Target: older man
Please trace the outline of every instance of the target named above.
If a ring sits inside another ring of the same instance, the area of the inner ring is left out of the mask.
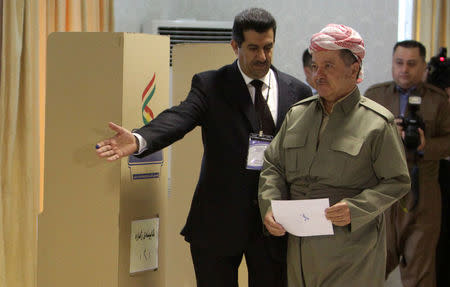
[[[304,199],[329,198],[331,207],[324,210],[325,217],[333,223],[334,236],[299,237],[289,234],[288,247],[288,281],[290,287],[331,286],[383,286],[384,280],[386,255],[384,210],[408,192],[410,183],[403,147],[395,125],[393,114],[375,102],[361,96],[356,84],[362,80],[361,65],[365,53],[363,40],[355,30],[343,25],[330,24],[312,37],[310,48],[312,55],[313,78],[319,95],[303,100],[290,109],[280,131],[266,151],[264,167],[260,179],[259,199],[261,212],[266,228],[272,235],[280,236],[285,233],[284,227],[275,221],[270,205],[272,199]]]
[[[403,200],[396,204],[386,212],[387,224],[387,275],[399,265],[403,286],[407,287],[418,286],[431,287],[436,286],[435,271],[435,252],[439,237],[441,210],[440,188],[438,183],[439,163],[440,159],[450,155],[450,107],[447,96],[442,90],[421,81],[426,67],[426,49],[421,43],[413,40],[406,40],[395,44],[392,59],[392,71],[393,81],[377,84],[368,89],[365,95],[386,107],[397,117],[402,116],[407,117],[412,114],[414,107],[408,103],[408,98],[419,97],[421,103],[417,113],[424,121],[424,130],[418,129],[421,139],[418,147],[410,146],[409,140],[405,140],[406,154],[413,184],[411,193]]]

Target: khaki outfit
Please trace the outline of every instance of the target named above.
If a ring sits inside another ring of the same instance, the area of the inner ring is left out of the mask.
[[[269,208],[271,199],[300,199],[329,198],[331,206],[342,200],[347,203],[351,212],[351,224],[344,227],[334,226],[334,236],[297,237],[289,234],[288,247],[288,287],[337,287],[348,286],[383,287],[386,249],[385,248],[385,225],[383,211],[408,192],[410,182],[402,144],[393,121],[393,116],[386,109],[372,101],[360,96],[357,87],[351,94],[335,104],[325,127],[321,132],[324,111],[318,97],[314,96],[300,102],[291,108],[287,115],[280,131],[266,151],[264,167],[260,177],[259,198],[261,214],[263,218]]]
[[[414,195],[410,193],[407,197],[396,204],[386,212],[387,226],[387,261],[386,276],[400,264],[400,269],[403,285],[407,287],[419,286],[430,287],[436,286],[435,271],[435,253],[439,236],[441,217],[441,195],[438,181],[439,165],[439,160],[450,154],[450,109],[446,93],[428,84],[420,84],[413,94],[422,96],[422,101],[419,112],[425,123],[425,135],[426,141],[423,158],[418,158],[419,176],[419,192],[417,204],[414,209]],[[374,100],[388,109],[397,117],[400,113],[399,95],[396,90],[394,81],[375,85],[367,90],[365,96]],[[414,152],[407,151],[407,160],[410,167],[414,164]]]

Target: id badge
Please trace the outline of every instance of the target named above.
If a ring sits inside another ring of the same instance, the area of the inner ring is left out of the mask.
[[[269,135],[255,134],[250,134],[249,141],[249,148],[248,153],[247,164],[246,168],[250,170],[261,170],[263,165],[264,157],[264,152],[274,137]]]

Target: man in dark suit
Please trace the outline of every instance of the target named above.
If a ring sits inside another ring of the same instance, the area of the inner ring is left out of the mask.
[[[192,257],[198,286],[231,287],[238,286],[238,268],[244,254],[248,266],[249,286],[258,287],[273,287],[285,285],[285,256],[282,246],[284,241],[264,236],[257,201],[259,170],[248,162],[250,134],[264,134],[267,139],[278,131],[290,106],[296,102],[311,95],[311,91],[306,85],[294,78],[277,70],[271,63],[275,39],[276,23],[272,15],[263,9],[250,8],[237,15],[234,21],[231,45],[239,60],[218,70],[199,73],[193,77],[190,92],[184,102],[163,112],[148,124],[132,133],[125,129],[112,123],[108,126],[118,133],[113,137],[97,144],[97,152],[100,157],[105,157],[109,160],[115,160],[134,153],[143,156],[161,149],[175,142],[197,126],[201,126],[204,151],[200,176],[193,198],[186,224],[181,233],[190,244]],[[252,150],[251,157],[255,156]]]

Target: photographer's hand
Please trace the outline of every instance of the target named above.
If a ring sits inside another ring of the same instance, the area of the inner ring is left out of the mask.
[[[397,127],[398,134],[399,134],[404,141],[405,137],[405,133],[403,129],[403,126],[401,125],[403,121],[403,119],[401,118],[395,118],[394,121]]]
[[[421,128],[418,128],[418,130],[420,137],[420,144],[417,148],[417,151],[423,151],[426,143],[424,132]]]

